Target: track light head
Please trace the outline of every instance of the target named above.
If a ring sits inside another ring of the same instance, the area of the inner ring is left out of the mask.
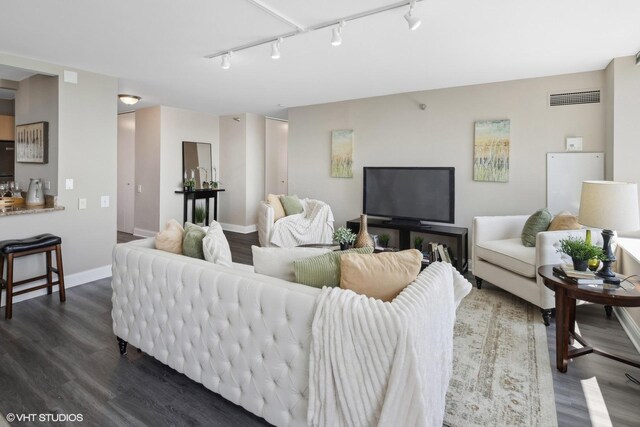
[[[231,66],[230,58],[231,54],[231,52],[227,53],[222,56],[221,64],[221,68],[227,70],[225,69],[229,69]]]
[[[404,16],[404,17],[408,24],[410,30],[414,30],[418,28],[421,24],[421,22],[420,18],[416,17],[413,16],[413,12],[415,5],[415,0],[410,1],[409,10]]]
[[[271,48],[271,58],[274,59],[279,59],[281,56],[280,50],[280,46],[282,39],[283,38],[279,38],[273,42]]]
[[[338,46],[342,44],[342,40],[341,33],[343,26],[344,28],[345,22],[343,21],[339,21],[341,22],[337,26],[333,28],[332,33],[331,44],[334,46]]]

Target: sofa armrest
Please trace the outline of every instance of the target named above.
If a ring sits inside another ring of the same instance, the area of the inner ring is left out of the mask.
[[[530,215],[511,215],[509,216],[486,216],[474,217],[473,224],[473,239],[474,245],[481,242],[488,241],[510,239],[520,237],[525,223]]]
[[[273,207],[264,201],[260,201],[258,208],[258,235],[260,246],[265,247],[270,246],[271,235],[274,223],[274,211]]]

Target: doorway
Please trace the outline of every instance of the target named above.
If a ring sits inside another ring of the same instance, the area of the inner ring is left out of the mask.
[[[135,183],[135,112],[118,114],[118,135],[117,158],[117,231],[132,234],[134,230]]]
[[[288,151],[288,121],[271,118],[266,118],[265,149],[265,201],[268,194],[288,194],[288,167],[287,163],[288,159],[287,155]]]

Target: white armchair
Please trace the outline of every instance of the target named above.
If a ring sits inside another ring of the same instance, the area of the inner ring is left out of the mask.
[[[328,244],[333,241],[334,219],[330,206],[324,202],[312,199],[302,199],[303,213],[283,217],[274,222],[274,208],[265,201],[260,202],[258,210],[258,235],[260,245],[264,247],[272,246],[289,247],[315,243],[322,244]]]
[[[541,308],[545,325],[549,325],[551,311],[555,306],[554,294],[543,283],[537,272],[538,266],[562,263],[561,254],[556,252],[558,241],[569,236],[585,237],[585,230],[555,231],[537,233],[535,247],[525,247],[521,241],[522,230],[529,215],[514,215],[512,216],[497,216],[475,217],[473,221],[472,240],[472,268],[476,281],[477,289],[481,288],[483,279]],[[592,230],[592,244],[603,245],[599,230]]]

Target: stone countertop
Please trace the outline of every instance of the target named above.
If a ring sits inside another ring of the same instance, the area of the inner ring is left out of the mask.
[[[55,196],[45,195],[45,205],[37,206],[27,206],[26,204],[10,206],[0,206],[0,217],[6,216],[19,215],[43,213],[50,212],[66,210],[64,206],[57,205],[57,197]]]

